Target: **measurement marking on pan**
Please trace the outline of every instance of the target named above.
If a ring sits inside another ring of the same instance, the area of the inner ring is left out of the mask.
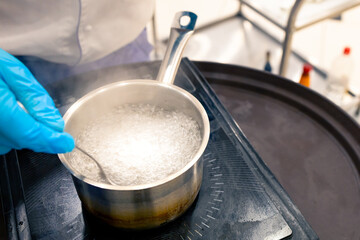
[[[189,229],[188,231],[193,237],[194,235]]]
[[[205,158],[206,157],[212,154],[211,152],[204,154]]]
[[[196,230],[194,230],[201,238],[202,236],[202,234]]]
[[[190,240],[193,240],[188,236],[186,237]]]
[[[202,230],[204,229],[199,225],[196,223],[194,224],[201,229]]]
[[[182,235],[179,236],[182,238],[180,239],[185,240]]]
[[[210,228],[208,225],[203,222],[200,223],[208,228]]]
[[[200,223],[194,225],[198,228],[192,230],[196,236],[192,237],[203,237],[204,232],[207,227],[209,230],[213,220],[216,220],[218,216],[220,208],[219,203],[222,202],[221,197],[224,192],[223,188],[225,184],[223,179],[221,178],[223,175],[221,172],[220,160],[213,155],[210,155],[206,160],[206,164],[203,165],[206,166],[208,179],[207,180],[210,184],[209,188],[212,189],[210,193],[211,198],[209,199],[208,204],[209,204],[204,213],[200,218]]]
[[[75,221],[69,224],[68,225],[68,226],[72,226],[77,224],[77,221]]]
[[[78,235],[73,238],[73,240],[78,239],[80,239],[83,233],[79,233]]]

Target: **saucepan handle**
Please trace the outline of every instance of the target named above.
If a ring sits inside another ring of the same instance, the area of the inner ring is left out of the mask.
[[[181,59],[183,51],[188,40],[194,31],[195,24],[197,19],[197,15],[191,12],[183,11],[176,14],[173,21],[166,51],[161,65],[159,71],[157,78],[158,81],[169,84],[173,84]]]

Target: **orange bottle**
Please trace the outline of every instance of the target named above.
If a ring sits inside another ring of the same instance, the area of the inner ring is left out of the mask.
[[[300,79],[299,83],[307,87],[310,87],[310,74],[309,74],[312,69],[312,66],[308,64],[304,64],[303,71],[303,72]]]

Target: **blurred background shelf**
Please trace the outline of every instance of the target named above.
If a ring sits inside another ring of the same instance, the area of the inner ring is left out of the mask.
[[[300,30],[325,20],[329,18],[338,17],[344,12],[357,6],[360,5],[360,1],[356,0],[345,0],[341,1],[335,0],[286,0],[273,1],[259,0],[240,0],[240,10],[239,14],[252,22],[251,18],[245,16],[241,6],[245,5],[245,6],[284,31],[285,36],[281,41],[283,51],[279,70],[279,74],[286,77],[286,72],[288,67],[289,57],[291,53],[291,50],[293,35],[296,31]],[[326,77],[326,72],[314,64],[312,63],[315,69]],[[267,31],[267,29],[262,27],[262,25],[257,24],[257,27],[261,30],[272,36],[271,32]],[[311,62],[306,58],[299,54],[297,54],[300,59],[301,57],[304,61]]]
[[[164,42],[167,38],[172,16],[175,12],[186,9],[197,13],[199,18],[196,32],[190,40],[184,54],[192,60],[218,62],[245,66],[262,70],[265,64],[265,57],[266,51],[271,51],[271,63],[274,74],[278,74],[283,56],[283,40],[285,36],[285,31],[272,23],[256,12],[238,0],[199,0],[195,1],[185,0],[180,2],[176,1],[157,0],[156,5],[155,23],[157,35],[157,45],[160,56],[153,59],[159,59],[164,50]],[[360,13],[359,0],[331,0],[313,1],[307,0],[303,4],[296,21],[297,30],[293,34],[290,54],[288,60],[288,65],[285,77],[293,81],[299,81],[304,63],[309,61],[317,71],[311,71],[311,89],[323,94],[327,81],[326,73],[335,57],[340,54],[345,46],[350,46],[355,67],[350,80],[350,90],[360,96],[360,68],[355,66],[360,66],[360,33],[359,29],[360,21]],[[275,18],[280,25],[284,26],[291,10],[292,4],[296,1],[286,0],[277,0],[271,1],[272,7],[271,9],[267,0],[244,0],[249,4],[254,4],[271,17]],[[347,96],[344,109],[360,123],[360,117],[354,115],[359,99]],[[339,17],[324,19],[332,15],[336,15]],[[323,21],[307,25],[320,19]],[[150,25],[149,33],[152,33]],[[241,15],[239,14],[241,5]]]
[[[360,1],[358,0],[295,0],[277,0],[273,1],[261,0],[240,0],[241,3],[254,10],[263,16],[271,21],[276,25],[284,30],[286,29],[292,8],[294,7],[295,2],[301,3],[300,10],[296,18],[295,24],[294,26],[295,30],[299,30],[309,26],[313,24],[332,17],[338,17],[342,13],[346,11],[359,5]]]

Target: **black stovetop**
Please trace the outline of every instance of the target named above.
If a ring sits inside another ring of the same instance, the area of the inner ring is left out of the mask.
[[[317,239],[316,235],[312,230],[279,184],[248,142],[246,138],[212,91],[206,81],[190,61],[184,58],[175,84],[191,92],[204,106],[209,116],[211,127],[211,134],[208,146],[203,158],[204,162],[204,176],[199,195],[189,210],[177,220],[157,229],[140,232],[126,232],[105,225],[84,210],[76,193],[70,174],[55,155],[36,153],[28,150],[14,151],[7,155],[0,162],[1,212],[3,216],[4,227],[0,233],[11,239],[154,239],[281,239],[293,233],[289,238],[296,239]],[[77,99],[90,90],[111,82],[123,79],[146,78],[155,78],[159,63],[151,63],[130,65],[126,67],[116,67],[83,74],[48,87],[49,92],[55,100],[62,113]]]

